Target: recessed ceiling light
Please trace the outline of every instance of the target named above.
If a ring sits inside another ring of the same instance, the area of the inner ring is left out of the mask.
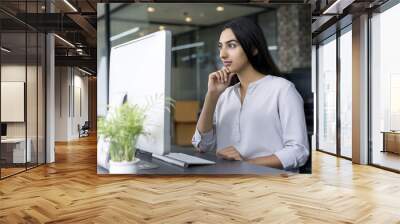
[[[42,10],[45,10],[46,8],[45,4],[44,6],[43,4],[41,7]]]
[[[224,7],[220,6],[219,6],[215,9],[219,12],[220,12],[224,11]]]
[[[166,28],[164,26],[160,25],[159,28],[159,30],[164,30]]]
[[[186,23],[187,22],[191,22],[192,20],[192,18],[188,16],[185,18]]]
[[[155,8],[151,7],[148,7],[147,10],[149,12],[155,12]]]

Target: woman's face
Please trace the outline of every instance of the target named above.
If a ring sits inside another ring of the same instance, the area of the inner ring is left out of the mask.
[[[232,30],[228,28],[221,33],[218,45],[218,47],[220,51],[220,57],[225,67],[229,67],[230,71],[233,72],[237,73],[239,72],[249,64],[247,57],[244,51],[239,42],[236,38]]]

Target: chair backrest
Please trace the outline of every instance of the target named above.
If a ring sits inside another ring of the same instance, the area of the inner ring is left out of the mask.
[[[311,138],[312,135],[311,134],[307,134],[308,138],[309,146],[309,156],[306,163],[303,166],[299,167],[299,173],[304,174],[311,174],[312,172],[312,152],[311,147],[312,149]]]
[[[82,129],[89,129],[90,126],[88,125],[90,124],[89,121],[85,121],[84,126],[83,124]]]

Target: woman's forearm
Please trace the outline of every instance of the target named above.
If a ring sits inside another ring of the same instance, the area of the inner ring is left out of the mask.
[[[281,169],[283,168],[283,166],[281,162],[278,158],[278,157],[274,155],[270,155],[270,156],[259,157],[257,158],[246,160],[246,162],[257,165],[266,166]]]
[[[213,128],[213,117],[215,109],[219,96],[219,94],[215,94],[207,93],[205,99],[205,100],[202,111],[199,118],[197,125],[198,130],[202,133],[205,133],[209,131]]]

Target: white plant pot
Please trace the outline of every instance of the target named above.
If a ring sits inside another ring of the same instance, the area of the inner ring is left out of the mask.
[[[133,161],[129,161],[115,162],[110,160],[109,165],[109,173],[112,174],[134,174],[137,170],[136,162],[137,163],[141,160],[137,158],[136,157]]]

